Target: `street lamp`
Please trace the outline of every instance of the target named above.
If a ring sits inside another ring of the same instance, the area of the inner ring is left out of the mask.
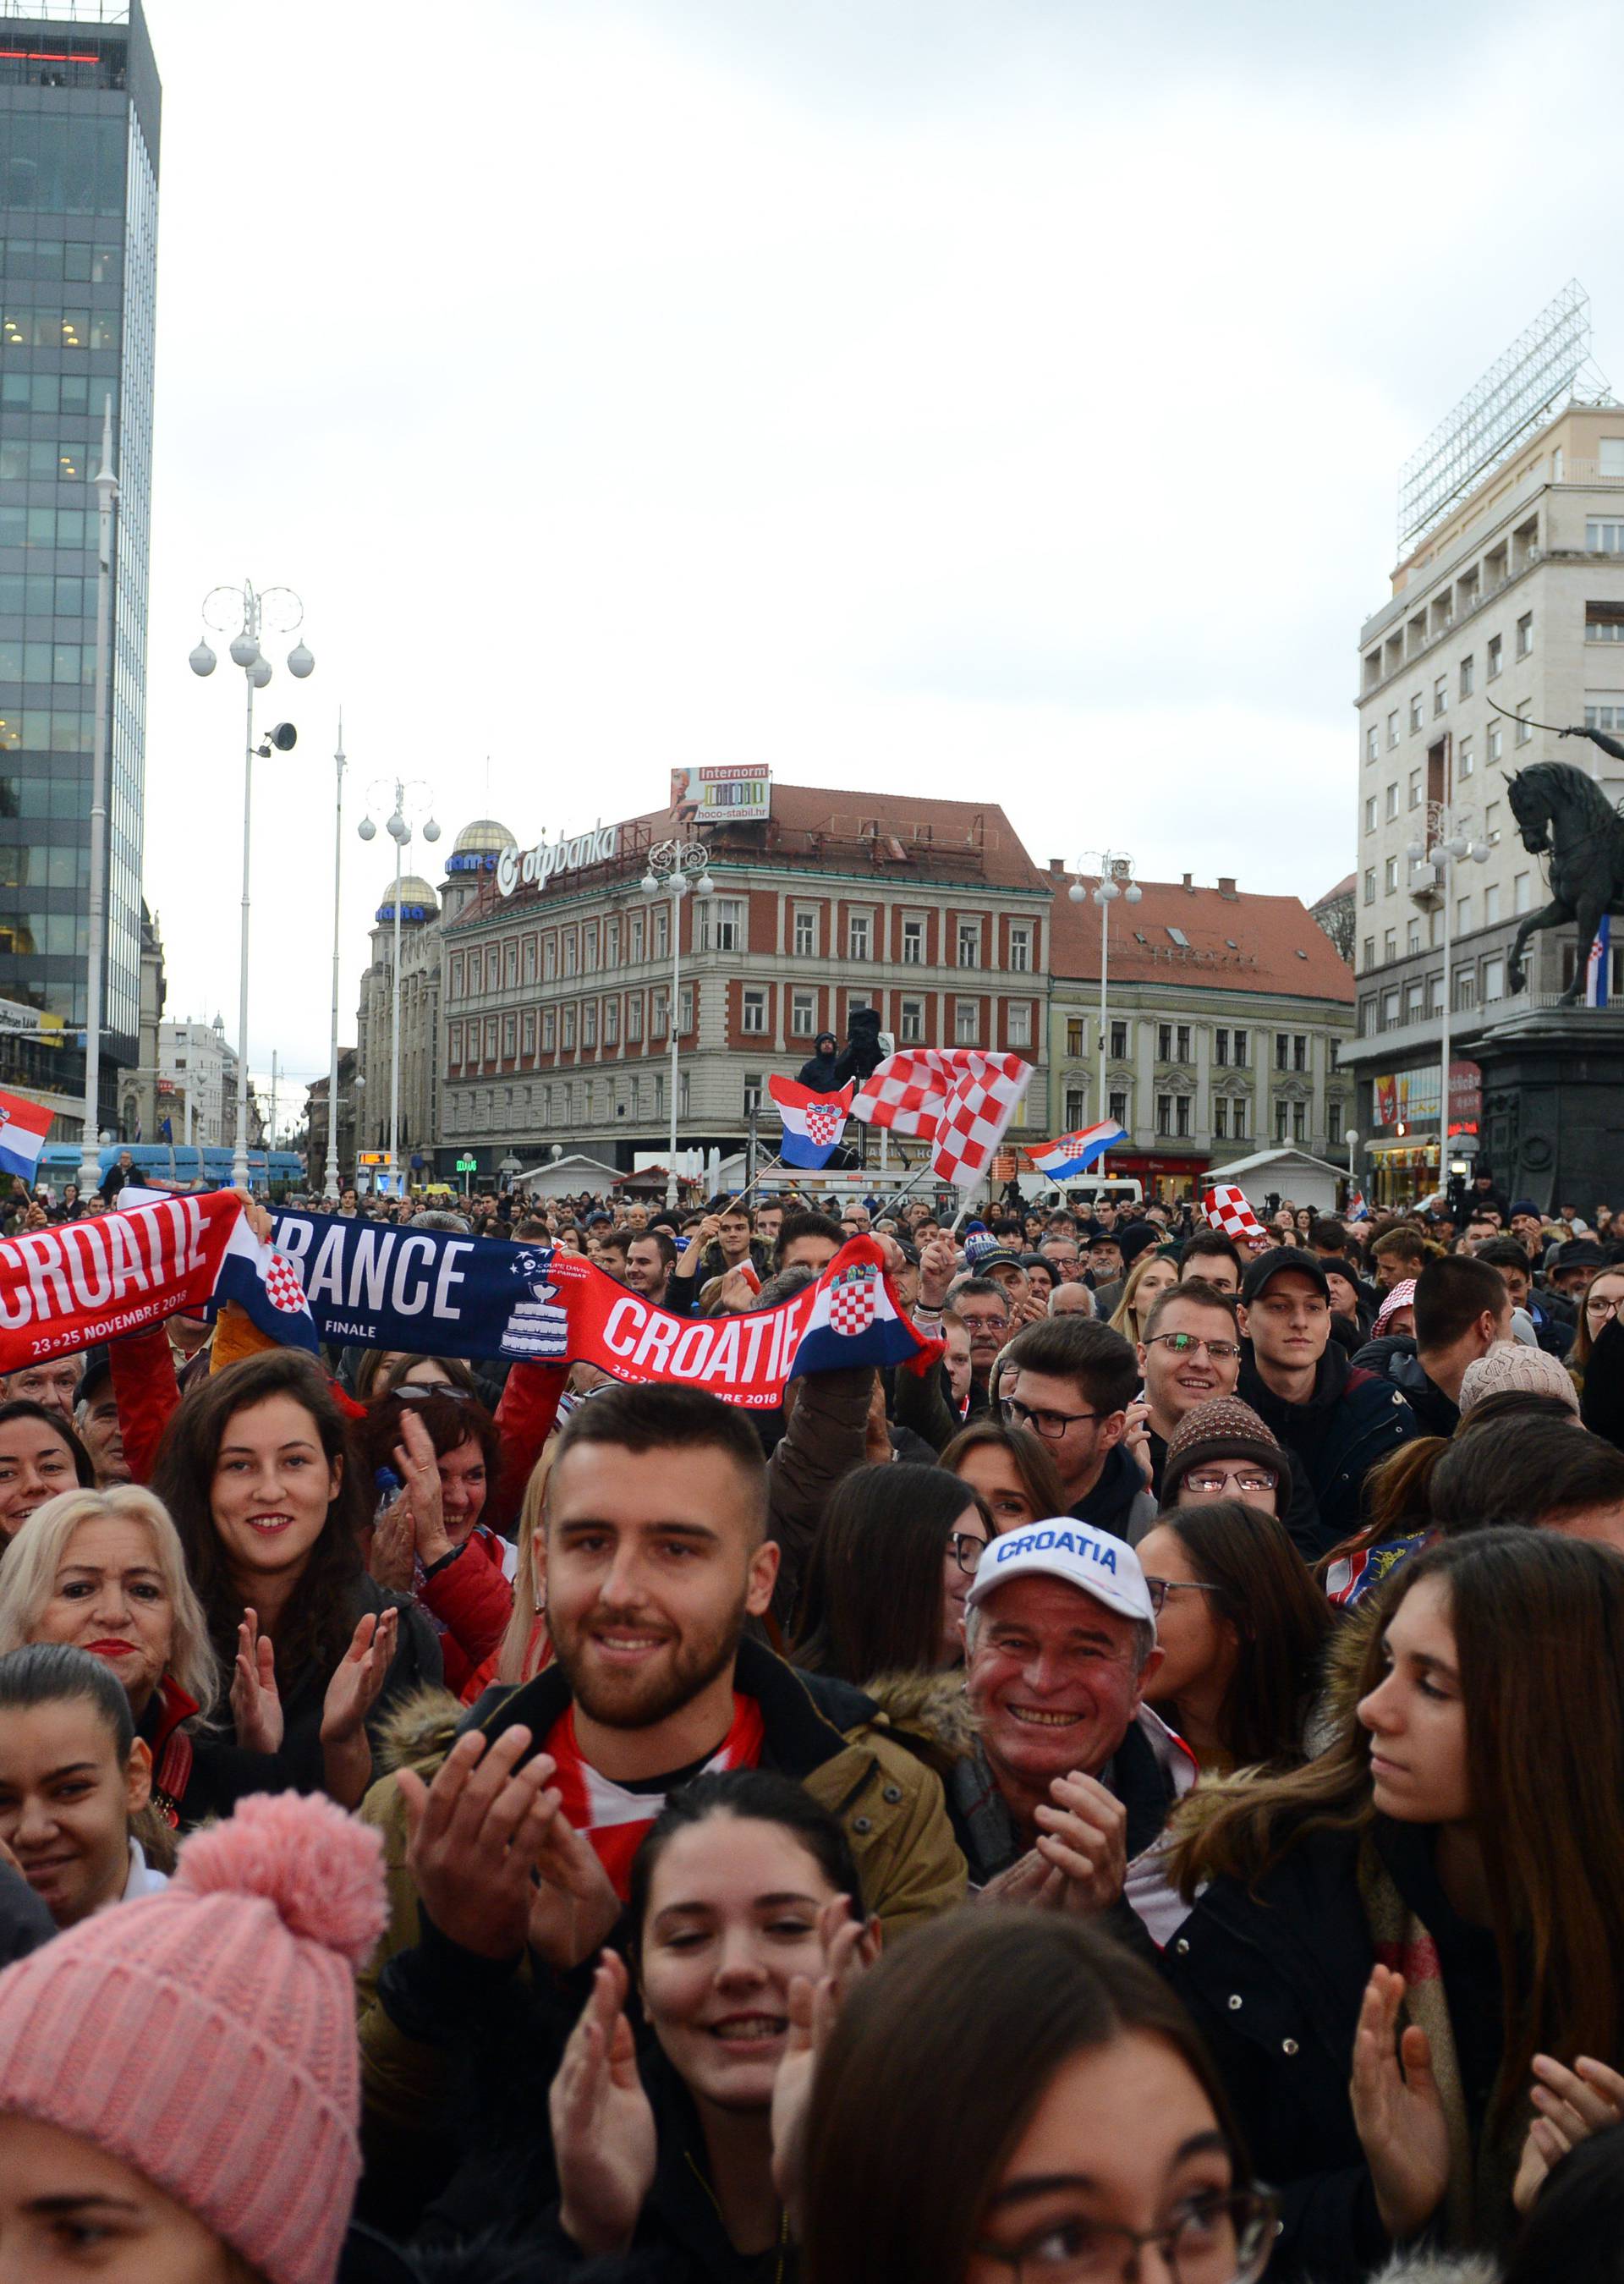
[[[102,1013],[102,967],[105,953],[106,892],[107,743],[110,709],[112,536],[113,503],[119,489],[112,464],[111,395],[105,398],[101,465],[93,481],[98,495],[98,599],[90,888],[88,914],[84,1105],[79,1185],[80,1197],[88,1201],[100,1186],[98,1093]]]
[[[394,888],[393,908],[393,965],[391,979],[392,1044],[389,1173],[399,1178],[399,1112],[401,1034],[401,892],[402,852],[412,838],[413,817],[425,810],[431,811],[421,827],[424,840],[432,844],[441,837],[441,828],[432,814],[434,790],[422,780],[384,780],[376,781],[367,791],[368,812],[357,826],[358,838],[371,842],[378,829],[370,813],[372,807],[392,798],[393,806],[384,826],[395,844]]]
[[[346,757],[343,748],[342,715],[340,709],[335,754],[335,829],[333,940],[331,1005],[327,1163],[323,1194],[327,1202],[338,1201],[341,1196],[338,1167],[338,1080],[340,1006],[341,837],[343,782]]]
[[[703,843],[672,840],[655,844],[649,852],[648,869],[640,884],[644,896],[652,897],[668,890],[671,896],[672,976],[668,1025],[670,1069],[669,1090],[669,1154],[666,1204],[675,1208],[678,1196],[676,1162],[678,1119],[681,927],[682,900],[691,886],[699,896],[711,895],[714,886],[708,871],[708,853]]]
[[[1476,837],[1477,811],[1473,809],[1454,810],[1441,802],[1428,801],[1425,807],[1424,837],[1412,841],[1406,852],[1415,868],[1410,883],[1412,896],[1424,896],[1437,888],[1442,894],[1442,961],[1441,1041],[1441,1063],[1439,1130],[1439,1178],[1441,1185],[1446,1181],[1448,1145],[1452,1001],[1451,958],[1453,910],[1452,872],[1461,862],[1486,864],[1492,851],[1487,841]]]
[[[232,1170],[233,1185],[246,1188],[249,1177],[247,1133],[251,810],[254,692],[269,684],[273,669],[260,647],[262,634],[296,634],[302,624],[303,603],[294,591],[283,586],[257,591],[246,579],[241,589],[223,585],[208,591],[200,613],[207,628],[230,637],[229,656],[245,675],[246,720],[239,991],[239,1036],[236,1129]],[[301,640],[297,641],[286,655],[287,670],[298,680],[308,677],[316,660]],[[189,654],[189,664],[199,678],[212,675],[218,661],[205,636]],[[266,758],[272,750],[291,751],[297,737],[293,724],[279,724],[257,751]]]
[[[1089,880],[1095,882],[1090,894],[1101,911],[1101,941],[1097,1117],[1103,1120],[1108,1115],[1107,1092],[1109,917],[1111,905],[1120,895],[1129,905],[1140,902],[1143,891],[1132,880],[1133,859],[1120,851],[1082,851],[1067,868],[1075,876],[1067,895],[1074,903],[1082,903],[1089,895]]]

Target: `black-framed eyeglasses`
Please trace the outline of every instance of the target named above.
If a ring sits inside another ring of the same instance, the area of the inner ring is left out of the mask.
[[[1062,1439],[1068,1426],[1088,1420],[1098,1421],[1104,1415],[1093,1411],[1074,1414],[1067,1414],[1050,1410],[1035,1410],[1016,1399],[1005,1396],[1001,1402],[1002,1415],[1006,1424],[1029,1428],[1044,1440],[1057,1441]]]
[[[973,1576],[986,1550],[987,1541],[972,1534],[956,1532],[950,1535],[947,1545],[962,1573]]]
[[[1141,2233],[1079,2217],[1053,2224],[1013,2249],[979,2241],[971,2249],[1010,2269],[1015,2284],[1139,2284],[1142,2250],[1156,2249],[1175,2284],[1256,2284],[1266,2265],[1277,2228],[1277,2200],[1265,2190],[1191,2199],[1175,2221],[1159,2229]]]
[[[1238,1342],[1222,1340],[1208,1341],[1185,1332],[1171,1332],[1150,1336],[1144,1345],[1167,1344],[1174,1355],[1179,1357],[1198,1352],[1203,1353],[1214,1361],[1230,1361],[1239,1357],[1241,1351]]]
[[[1206,1495],[1228,1493],[1232,1488],[1240,1491],[1261,1493],[1277,1491],[1280,1486],[1277,1474],[1261,1471],[1238,1474],[1231,1478],[1228,1474],[1191,1470],[1182,1478],[1182,1485]]]
[[[1153,1610],[1158,1615],[1163,1611],[1169,1594],[1180,1591],[1196,1591],[1207,1593],[1220,1593],[1222,1590],[1217,1586],[1205,1582],[1172,1580],[1146,1576],[1145,1584]]]

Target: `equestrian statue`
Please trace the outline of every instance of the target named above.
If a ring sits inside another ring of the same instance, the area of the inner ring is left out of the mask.
[[[1526,980],[1523,953],[1532,934],[1577,922],[1580,953],[1572,983],[1558,1004],[1577,1005],[1585,991],[1587,956],[1604,913],[1624,913],[1624,821],[1590,776],[1572,763],[1545,762],[1531,765],[1508,778],[1509,798],[1524,848],[1532,854],[1549,853],[1550,902],[1521,920],[1508,960],[1508,981],[1513,992],[1521,991]],[[1624,762],[1624,746],[1600,731],[1575,725],[1557,731],[1559,737],[1585,736],[1614,759]]]

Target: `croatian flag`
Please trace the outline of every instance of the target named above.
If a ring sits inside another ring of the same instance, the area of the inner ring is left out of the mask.
[[[316,1326],[297,1271],[287,1257],[255,1237],[245,1216],[239,1215],[228,1240],[214,1295],[215,1308],[230,1300],[242,1307],[257,1329],[281,1345],[318,1352],[319,1343]]]
[[[770,1076],[768,1082],[769,1094],[779,1108],[783,1127],[780,1157],[785,1165],[815,1169],[824,1166],[840,1143],[851,1107],[855,1082],[849,1082],[836,1093],[823,1095],[785,1078]]]
[[[1605,1008],[1609,1003],[1610,935],[1610,915],[1604,912],[1588,956],[1585,997],[1585,1005],[1593,1008]]]
[[[822,1275],[787,1376],[855,1367],[899,1365],[920,1376],[941,1359],[946,1343],[921,1334],[904,1313],[891,1285],[880,1245],[871,1237],[860,1236],[848,1241]]]
[[[54,1115],[51,1110],[10,1093],[0,1091],[0,1171],[20,1177],[30,1184],[34,1182],[41,1153]]]
[[[1118,1142],[1126,1138],[1127,1130],[1115,1121],[1107,1120],[1028,1150],[1026,1154],[1039,1172],[1058,1178],[1084,1170]]]
[[[1346,1218],[1355,1222],[1370,1219],[1370,1208],[1362,1191],[1355,1190],[1350,1193]]]

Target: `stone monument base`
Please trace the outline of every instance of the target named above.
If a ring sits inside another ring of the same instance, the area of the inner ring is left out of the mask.
[[[1483,1076],[1479,1162],[1489,1166],[1506,1201],[1526,1196],[1546,1213],[1571,1202],[1587,1217],[1597,1204],[1624,1205],[1624,1007],[1602,1009],[1545,1005],[1509,1015],[1457,1037],[1458,1051],[1479,1063]]]

